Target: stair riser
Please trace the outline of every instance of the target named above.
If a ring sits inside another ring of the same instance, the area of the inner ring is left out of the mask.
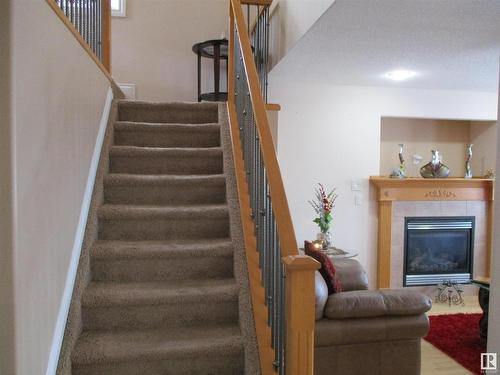
[[[184,106],[189,110],[176,110],[176,106],[165,105],[155,106],[124,106],[120,105],[119,110],[119,121],[143,122],[154,123],[166,123],[191,124],[218,123],[218,112],[216,106],[205,106],[205,108],[197,106]]]
[[[222,323],[228,323],[237,322],[238,318],[238,304],[237,300],[231,301],[219,301],[216,300],[205,303],[184,303],[180,302],[169,304],[130,306],[98,307],[82,307],[82,316],[84,329],[92,330],[107,329],[149,329],[159,327],[181,327],[193,325],[204,325]]]
[[[116,260],[92,260],[92,275],[94,281],[142,282],[178,280],[220,279],[233,277],[233,257],[198,257],[194,258],[188,257],[140,259]]]
[[[72,375],[166,375],[211,375],[215,374],[220,375],[239,375],[244,374],[244,355],[242,349],[241,353],[235,353],[232,355],[214,355],[204,358],[199,355],[195,355],[191,358],[182,359],[174,358],[166,360],[151,360],[123,362],[110,364],[104,364],[72,368]]]
[[[198,218],[194,217],[190,218],[181,218],[171,217],[167,218],[137,219],[99,219],[99,239],[104,240],[172,240],[214,238],[227,238],[229,235],[229,219],[227,215],[221,216]]]
[[[150,174],[204,175],[213,174],[219,174],[223,173],[223,169],[222,154],[206,156],[208,155],[160,156],[153,157],[151,156],[144,156],[110,155],[110,173]]]
[[[115,131],[114,142],[117,145],[147,147],[185,147],[187,148],[220,147],[220,134],[217,132],[205,132],[197,134],[192,132],[182,132],[178,131],[174,132],[161,132],[157,131],[153,132],[137,131]]]
[[[176,184],[172,184],[165,186],[149,186],[145,185],[123,186],[105,185],[105,203],[114,204],[170,205],[199,204],[217,204],[226,202],[225,186],[223,183],[208,185],[210,184],[196,183]]]

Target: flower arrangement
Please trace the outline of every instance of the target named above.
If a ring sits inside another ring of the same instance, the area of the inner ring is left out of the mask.
[[[315,200],[308,202],[312,207],[318,216],[312,221],[319,226],[321,233],[325,234],[329,232],[332,219],[332,211],[335,202],[338,196],[335,189],[333,189],[327,194],[322,184],[318,183],[319,187],[315,190]]]

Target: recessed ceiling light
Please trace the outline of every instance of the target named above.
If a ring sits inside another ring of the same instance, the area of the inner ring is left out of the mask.
[[[395,70],[385,73],[384,76],[385,77],[394,81],[403,81],[413,77],[416,75],[416,72],[409,70],[397,69],[399,70]]]

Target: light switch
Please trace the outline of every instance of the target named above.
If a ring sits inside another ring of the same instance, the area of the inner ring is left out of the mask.
[[[358,179],[353,179],[355,180],[351,180],[351,191],[360,191],[362,190],[361,185],[361,181]]]
[[[362,193],[358,192],[357,191],[354,195],[354,199],[356,207],[357,206],[361,206],[363,202],[363,200]]]

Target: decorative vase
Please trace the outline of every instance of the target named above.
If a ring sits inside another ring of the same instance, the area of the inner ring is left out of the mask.
[[[447,178],[450,172],[449,168],[441,162],[438,150],[432,150],[432,158],[430,162],[425,165],[420,169],[420,173],[423,178]]]
[[[332,244],[332,235],[330,231],[326,231],[328,232],[321,232],[317,234],[317,240],[322,242],[323,246],[323,249],[325,249],[329,248]]]

